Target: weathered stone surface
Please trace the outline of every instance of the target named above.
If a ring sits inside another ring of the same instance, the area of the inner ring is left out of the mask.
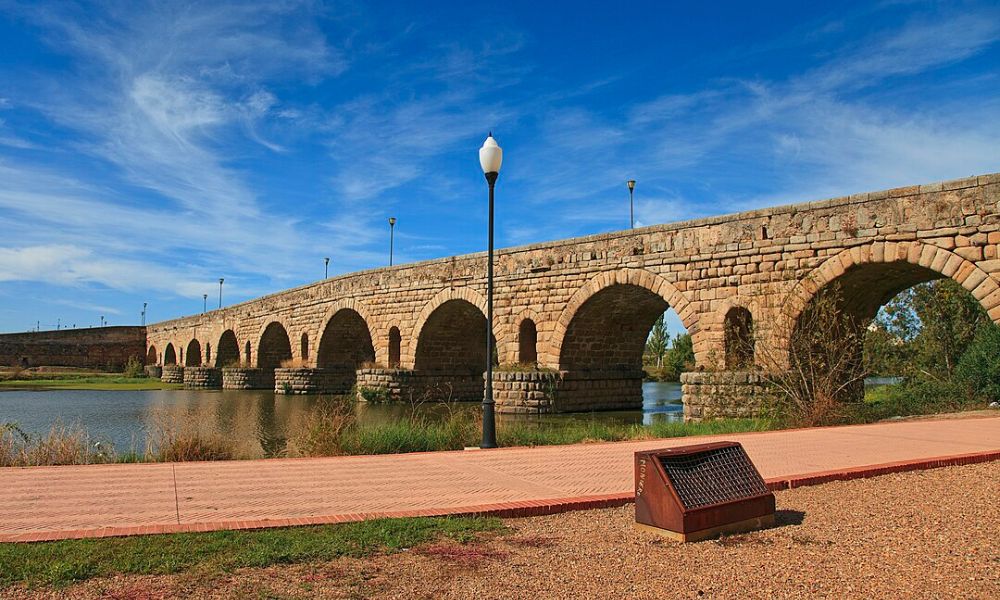
[[[222,389],[222,376],[221,369],[206,367],[185,367],[183,371],[183,383],[185,388],[198,389]]]
[[[164,383],[179,384],[184,383],[184,372],[185,368],[177,365],[163,365],[161,379]]]
[[[1000,280],[995,235],[1000,229],[996,176],[990,175],[827,200],[508,249],[497,251],[494,328],[498,362],[507,365],[527,360],[556,373],[554,393],[548,399],[513,375],[495,377],[498,406],[521,410],[585,410],[636,406],[641,395],[640,360],[644,339],[657,314],[671,306],[692,335],[697,367],[711,372],[727,365],[726,316],[735,307],[746,308],[764,341],[780,349],[809,301],[820,289],[837,282],[859,320],[870,319],[887,293],[940,276],[951,277],[977,296],[991,315],[997,314],[994,287]],[[451,398],[480,400],[485,359],[485,256],[476,254],[364,271],[337,277],[200,315],[149,325],[148,346],[157,363],[189,364],[198,358],[207,366],[224,359],[271,370],[291,361],[306,368],[351,370],[359,386],[384,388],[389,399],[403,399],[448,385]],[[326,389],[322,375],[283,374],[293,390]],[[529,320],[533,351],[525,355],[523,327]]]
[[[156,364],[158,360],[146,360],[146,328],[134,326],[116,326],[112,327],[69,329],[35,332],[0,334],[0,365],[28,367],[41,366],[64,366],[114,371],[120,370],[131,357],[147,364]]]
[[[223,389],[243,390],[250,389],[263,389],[272,390],[275,388],[274,381],[274,374],[273,370],[250,368],[231,367],[222,369],[222,385]]]

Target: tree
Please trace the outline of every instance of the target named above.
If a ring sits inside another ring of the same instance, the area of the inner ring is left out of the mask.
[[[690,334],[684,333],[678,333],[673,339],[670,347],[665,356],[665,370],[671,374],[668,380],[677,381],[681,373],[690,369],[694,363],[694,356],[692,339]]]
[[[664,321],[664,314],[661,314],[654,324],[646,343],[646,353],[655,358],[657,368],[663,365],[663,359],[667,349],[667,343],[669,338],[669,334]]]

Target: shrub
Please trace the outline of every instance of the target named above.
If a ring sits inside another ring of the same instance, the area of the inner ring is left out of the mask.
[[[140,378],[145,377],[145,372],[143,363],[138,357],[132,356],[126,361],[123,371],[123,376],[130,378]]]
[[[0,423],[0,466],[42,466],[88,464],[115,462],[119,459],[112,444],[99,441],[92,443],[88,434],[80,425],[66,426],[58,422],[52,426],[46,435],[34,436],[27,433],[14,423]]]
[[[960,359],[956,372],[956,377],[959,382],[966,387],[970,395],[977,396],[988,402],[1000,400],[1000,326],[992,323],[987,323],[978,330],[971,343]]]
[[[188,461],[225,460],[236,458],[236,446],[233,440],[225,438],[217,432],[206,430],[197,416],[192,414],[175,417],[164,412],[154,415],[152,428],[147,439],[146,459],[161,462]]]
[[[353,396],[366,402],[373,403],[386,403],[389,399],[389,393],[387,389],[383,387],[358,386],[357,390],[357,394]]]

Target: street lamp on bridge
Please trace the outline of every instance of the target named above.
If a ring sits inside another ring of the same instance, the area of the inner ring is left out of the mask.
[[[207,293],[203,294],[203,314],[208,311],[207,310]]]
[[[144,327],[146,323],[146,318],[147,302],[143,302],[143,309],[141,315],[141,322]]]
[[[493,264],[494,242],[494,189],[502,162],[502,151],[491,132],[479,151],[480,164],[488,184],[489,191],[488,210],[488,254],[487,277],[487,313],[486,336],[486,373],[483,403],[483,427],[481,448],[497,448],[492,378],[493,338],[492,332],[493,308]]]
[[[222,289],[224,281],[224,280],[225,279],[220,277],[219,282],[219,307],[221,310],[222,304]]]
[[[627,185],[629,190],[630,198],[630,228],[634,228],[634,201],[633,203],[634,190],[636,181],[631,179],[627,181]]]
[[[394,226],[396,222],[396,217],[389,217],[388,221],[390,226],[390,245],[389,262],[389,266],[392,266],[393,262],[393,254],[394,232]]]
[[[325,256],[324,260],[325,266],[325,270],[324,279],[328,278],[328,268],[330,260],[330,258]]]

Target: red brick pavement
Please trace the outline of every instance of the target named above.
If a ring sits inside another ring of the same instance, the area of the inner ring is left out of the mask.
[[[1000,417],[909,421],[905,422],[631,442],[395,455],[186,463],[0,468],[0,542],[21,541],[346,522],[381,517],[462,514],[528,515],[623,504],[633,497],[632,455],[635,451],[725,439],[741,441],[769,484],[775,488],[814,484],[835,479],[869,476],[881,473],[1000,459]]]

